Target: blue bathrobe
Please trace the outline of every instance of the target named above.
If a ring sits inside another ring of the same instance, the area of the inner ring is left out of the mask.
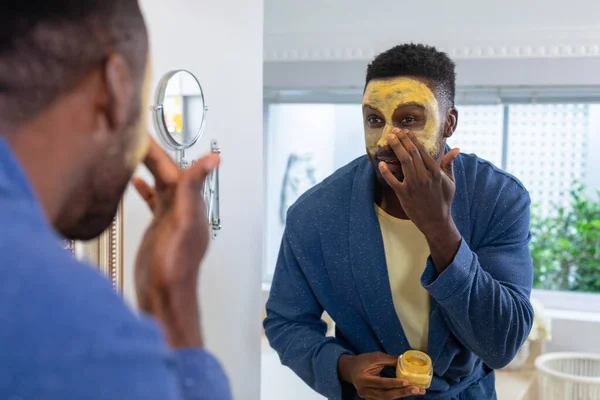
[[[399,355],[410,349],[393,304],[380,226],[374,208],[375,170],[365,155],[344,167],[306,193],[290,208],[270,294],[264,326],[271,345],[279,354],[283,364],[289,367],[313,389],[330,399],[358,399],[354,388],[338,380],[337,365],[340,355],[378,352]],[[496,398],[493,371],[506,365],[513,359],[529,334],[533,320],[533,311],[529,300],[533,275],[532,262],[528,246],[529,240],[530,199],[527,191],[517,179],[473,155],[460,154],[454,164],[456,191],[452,205],[452,216],[463,238],[455,258],[443,273],[438,276],[429,258],[420,282],[431,295],[428,348],[434,367],[434,379],[425,399],[487,400]],[[325,337],[326,325],[321,319],[324,310],[336,323],[336,337]]]

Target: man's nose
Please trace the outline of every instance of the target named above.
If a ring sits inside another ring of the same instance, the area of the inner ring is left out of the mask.
[[[388,146],[388,135],[392,133],[394,126],[386,123],[382,131],[382,135],[377,143],[378,148],[379,147],[384,147]]]

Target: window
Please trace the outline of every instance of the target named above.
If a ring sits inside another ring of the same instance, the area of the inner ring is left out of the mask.
[[[570,193],[574,182],[585,182],[587,150],[591,133],[589,129],[589,110],[591,106],[587,104],[552,104],[550,105],[514,105],[509,107],[508,130],[508,159],[505,169],[519,178],[529,191],[533,202],[540,205],[537,212],[544,216],[552,214],[558,206],[568,206],[571,200]]]
[[[519,178],[528,190],[532,199],[532,254],[535,266],[535,287],[539,289],[582,292],[600,292],[600,203],[595,193],[600,186],[600,167],[591,162],[592,152],[600,147],[600,100],[590,95],[588,90],[578,98],[577,91],[566,94],[556,90],[536,91],[536,97],[520,90],[498,96],[499,91],[458,96],[459,126],[455,135],[448,140],[449,145],[488,160]],[[267,239],[265,280],[270,281],[275,265],[285,220],[285,210],[305,191],[345,164],[365,153],[359,94],[295,93],[287,98],[280,92],[275,103],[267,98],[266,110],[267,178]]]
[[[458,107],[459,115],[459,122],[457,132],[446,142],[452,147],[457,147],[461,149],[461,152],[478,154],[476,155],[491,162],[498,166],[502,166],[503,154],[503,131],[504,107],[500,105],[469,105]]]

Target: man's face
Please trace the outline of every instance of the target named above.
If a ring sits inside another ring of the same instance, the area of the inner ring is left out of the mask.
[[[146,128],[151,78],[151,67],[148,59],[143,80],[136,76],[134,103],[131,109],[129,123],[119,132],[112,132],[111,141],[106,147],[104,155],[90,172],[87,180],[71,200],[69,209],[64,211],[55,224],[58,230],[67,238],[81,240],[89,240],[98,236],[109,227],[116,214],[121,199],[129,181],[136,168],[145,157],[149,147],[149,139]]]
[[[368,83],[363,96],[363,115],[367,153],[375,168],[381,184],[386,184],[379,172],[378,164],[383,161],[387,163],[393,174],[400,180],[404,178],[400,164],[396,156],[388,144],[387,137],[394,128],[411,130],[422,143],[434,159],[439,159],[444,145],[441,116],[437,99],[424,80],[411,77],[397,77],[397,78],[373,80]]]

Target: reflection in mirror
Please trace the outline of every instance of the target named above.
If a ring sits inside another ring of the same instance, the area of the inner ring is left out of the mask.
[[[198,139],[201,134],[205,106],[200,85],[194,76],[190,73],[186,71],[178,71],[168,79],[163,100],[163,119],[166,129],[173,141],[182,146],[190,146]]]
[[[184,151],[194,145],[201,137],[205,126],[207,109],[205,102],[202,87],[194,75],[188,71],[182,70],[176,70],[165,74],[159,83],[155,98],[155,104],[152,108],[154,115],[153,121],[162,141],[168,148],[177,151],[177,157],[181,167],[185,169],[188,165]]]
[[[266,54],[275,54],[265,69],[266,244],[264,320],[266,345],[262,356],[264,400],[321,399],[311,389],[328,398],[416,398],[398,392],[369,395],[370,389],[385,389],[391,375],[404,378],[416,389],[425,389],[425,398],[522,399],[600,399],[600,318],[600,170],[595,149],[600,145],[600,75],[581,80],[587,70],[600,65],[596,59],[506,60],[491,41],[487,59],[463,59],[481,49],[447,41],[446,32],[440,32],[440,47],[396,42],[401,32],[329,32],[319,28],[319,48],[298,52],[295,46],[308,44],[306,37],[271,34]],[[362,44],[390,42],[375,58],[372,46],[358,52],[334,51],[348,36],[347,49],[360,49],[356,39],[371,36]],[[369,17],[356,1],[352,22],[331,24],[334,28],[356,26]],[[288,23],[295,21],[300,10],[290,2],[276,13],[289,15]],[[393,128],[412,131],[413,137]]]

